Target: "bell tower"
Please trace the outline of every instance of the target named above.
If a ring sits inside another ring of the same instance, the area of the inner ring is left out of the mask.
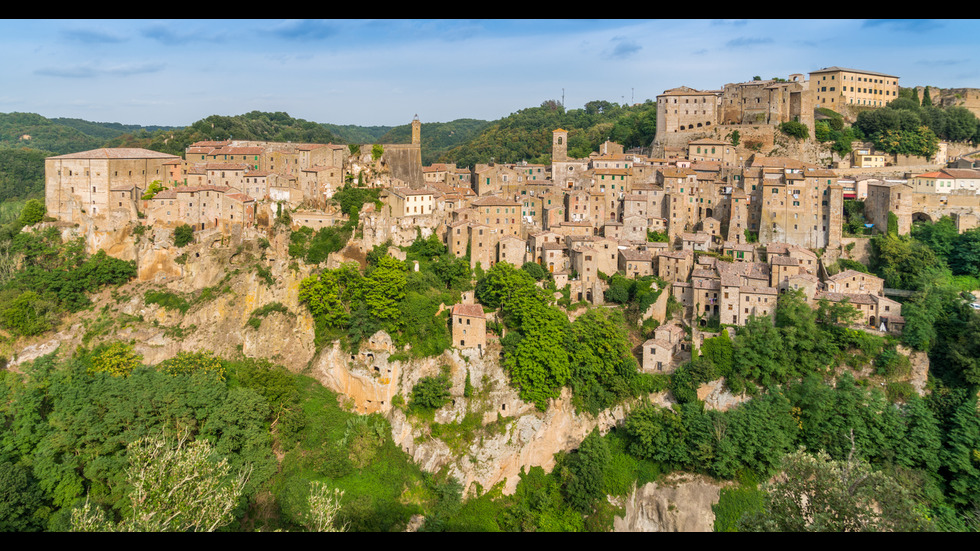
[[[562,162],[567,161],[567,144],[568,132],[560,128],[553,131],[552,162]]]

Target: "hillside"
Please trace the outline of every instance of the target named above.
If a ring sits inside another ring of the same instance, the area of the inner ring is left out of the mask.
[[[607,139],[622,144],[626,148],[650,146],[656,132],[656,104],[650,101],[632,106],[623,106],[605,101],[591,101],[582,109],[565,110],[557,101],[549,100],[536,107],[524,109],[492,123],[470,141],[448,150],[437,159],[441,162],[454,162],[460,166],[469,166],[494,160],[498,162],[518,162],[523,160],[547,164],[550,158],[553,129],[562,128],[569,132],[568,153],[570,157],[586,157]]]
[[[372,143],[392,143],[383,141],[382,137],[394,127],[388,126],[375,126],[339,125],[324,123],[321,125],[336,136],[343,143],[363,144]]]

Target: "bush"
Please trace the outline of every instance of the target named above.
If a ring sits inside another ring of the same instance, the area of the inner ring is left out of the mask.
[[[807,139],[809,131],[807,126],[797,121],[788,121],[778,125],[781,132],[789,136],[800,139]]]
[[[166,360],[158,365],[158,369],[170,375],[176,375],[189,374],[201,372],[207,372],[216,374],[221,381],[225,380],[225,369],[224,364],[220,358],[214,356],[213,352],[209,351],[203,351],[199,352],[182,352],[172,358]]]
[[[452,384],[449,378],[448,369],[444,368],[443,373],[435,377],[430,376],[421,378],[412,389],[410,398],[409,409],[414,411],[421,410],[433,410],[438,409],[447,403],[450,398],[450,391]]]
[[[175,228],[173,235],[173,241],[175,246],[179,248],[191,243],[194,241],[193,230],[188,224],[184,224]]]
[[[18,222],[24,226],[30,226],[40,222],[44,219],[46,211],[45,204],[40,200],[36,199],[32,199],[27,201],[19,217]]]
[[[123,376],[128,376],[135,368],[140,366],[143,359],[141,355],[134,352],[133,346],[125,343],[116,342],[106,345],[101,345],[92,351],[92,362],[88,373],[106,373],[114,377]]]
[[[147,304],[159,304],[163,309],[174,310],[178,310],[184,315],[190,307],[190,303],[177,294],[166,291],[151,291],[146,292],[144,296],[144,302]]]

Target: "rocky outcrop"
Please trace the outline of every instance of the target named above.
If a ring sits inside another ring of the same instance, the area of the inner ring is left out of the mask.
[[[698,399],[705,403],[705,408],[711,410],[726,411],[747,401],[751,398],[745,394],[735,395],[725,386],[725,379],[721,378],[701,385],[697,390]]]
[[[649,483],[634,490],[624,503],[625,511],[624,516],[614,518],[614,532],[712,532],[715,516],[711,506],[719,502],[721,485],[701,476],[681,473],[674,473],[661,483]]]
[[[491,345],[482,355],[476,350],[452,350],[435,357],[391,361],[391,355],[395,350],[386,334],[378,332],[355,353],[343,351],[338,344],[324,349],[312,363],[311,374],[327,387],[345,395],[353,409],[361,413],[381,413],[390,420],[394,441],[407,452],[422,469],[433,473],[445,468],[471,492],[478,485],[485,489],[501,483],[505,494],[511,494],[516,488],[521,470],[540,465],[547,471],[554,467],[554,454],[559,451],[573,449],[596,427],[605,432],[625,419],[628,407],[621,406],[594,417],[575,413],[570,390],[565,388],[559,399],[552,401],[544,413],[521,400],[517,392],[511,388],[501,366],[499,345]],[[435,413],[435,422],[446,425],[459,424],[468,416],[479,416],[481,427],[466,437],[448,442],[432,436],[429,426],[406,415],[404,409],[392,406],[397,393],[407,402],[412,389],[422,377],[438,375],[447,368],[452,382],[451,401]],[[474,390],[470,398],[463,397],[467,372]]]

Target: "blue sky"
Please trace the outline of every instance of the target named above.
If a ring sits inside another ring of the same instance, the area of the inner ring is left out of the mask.
[[[835,65],[899,75],[901,86],[980,87],[980,34],[977,20],[275,20],[72,20],[0,20],[0,112],[33,112],[49,117],[75,117],[94,121],[183,126],[212,114],[234,115],[252,111],[284,111],[297,118],[336,124],[404,125],[417,113],[423,122],[443,122],[461,118],[494,119],[563,95],[568,108],[582,107],[587,101],[641,102],[680,85],[715,90],[727,83],[801,73]]]

